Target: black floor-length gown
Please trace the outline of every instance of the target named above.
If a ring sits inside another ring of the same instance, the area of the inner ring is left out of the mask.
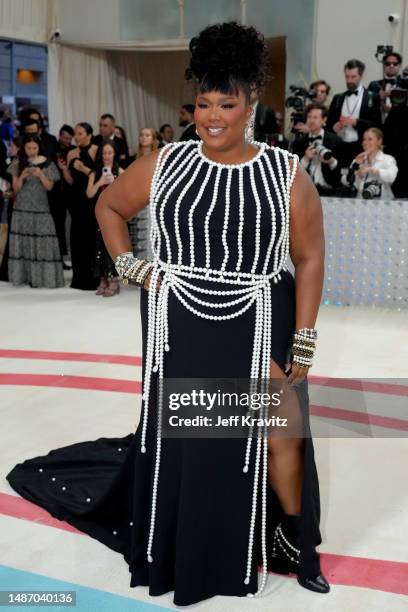
[[[72,275],[71,287],[84,290],[92,290],[97,287],[99,280],[94,273],[96,250],[97,224],[95,214],[95,198],[87,198],[86,193],[88,182],[88,176],[73,167],[76,158],[72,158],[69,168],[74,180],[71,191],[72,199],[69,206],[69,210],[71,217],[70,244],[71,248]],[[90,169],[94,169],[94,161],[88,152],[93,143],[80,147],[79,159]]]
[[[256,516],[254,546],[249,584],[244,583],[247,559],[249,522],[251,516],[254,461],[250,462],[249,473],[242,470],[246,438],[163,438],[157,494],[156,519],[151,564],[147,558],[156,452],[157,391],[154,383],[159,375],[153,374],[146,435],[146,453],[141,452],[142,423],[147,403],[143,400],[141,421],[135,432],[123,438],[101,438],[50,451],[48,455],[27,460],[16,466],[7,476],[9,483],[23,497],[47,509],[53,516],[66,521],[123,555],[129,566],[131,586],[148,585],[150,596],[173,591],[175,605],[188,605],[215,595],[243,596],[256,592],[258,583],[257,567],[262,561],[260,537],[260,504]],[[212,268],[219,268],[225,254],[225,238],[230,242],[229,259],[234,270],[239,255],[235,247],[239,241],[242,246],[241,270],[247,270],[253,260],[256,213],[261,203],[261,234],[258,273],[270,240],[273,208],[278,229],[282,226],[282,205],[289,178],[288,153],[263,144],[255,158],[241,165],[229,166],[213,163],[204,156],[196,141],[167,145],[168,157],[164,160],[161,177],[167,169],[170,178],[154,191],[157,210],[163,212],[160,228],[167,227],[168,242],[161,229],[156,236],[163,238],[158,247],[161,261],[169,260],[169,246],[174,258],[180,240],[184,246],[182,264],[189,264],[189,232],[194,231],[196,267],[203,266],[206,249],[206,237],[210,236]],[[254,332],[255,304],[238,316],[220,322],[200,317],[186,307],[170,289],[168,300],[169,351],[164,354],[164,376],[171,378],[249,377]],[[301,537],[302,545],[300,575],[314,576],[320,573],[319,555],[315,549],[321,542],[319,486],[312,437],[305,435]],[[279,282],[270,281],[272,296],[272,357],[282,369],[291,353],[293,332],[295,328],[295,293],[293,275],[283,266]],[[271,553],[273,529],[284,514],[273,488],[267,484],[267,554]],[[143,382],[146,376],[149,291],[141,288],[141,314],[143,338]],[[306,427],[310,435],[307,378],[297,389]],[[228,177],[230,177],[228,224],[224,223]],[[172,231],[178,206],[180,236]],[[213,208],[206,236],[205,218],[213,202]],[[220,282],[200,279],[196,284],[215,286]],[[191,226],[188,214],[194,202],[196,206]],[[270,262],[279,246],[275,239]],[[239,176],[244,187],[240,196]],[[254,185],[260,201],[254,199]],[[206,294],[206,300],[219,299]],[[245,221],[239,230],[243,212]],[[167,274],[161,271],[162,282]]]

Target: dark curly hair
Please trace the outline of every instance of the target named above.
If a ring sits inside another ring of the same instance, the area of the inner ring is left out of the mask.
[[[186,80],[194,83],[201,93],[216,91],[227,94],[238,94],[238,89],[242,88],[248,101],[253,91],[260,93],[266,81],[266,62],[267,54],[264,36],[252,26],[245,26],[233,21],[209,26],[201,31],[198,36],[191,39],[189,49],[191,53],[190,64],[185,73]]]

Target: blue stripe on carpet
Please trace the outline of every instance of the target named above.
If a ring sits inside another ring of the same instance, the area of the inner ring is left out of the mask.
[[[27,605],[0,606],[0,608],[8,609],[31,610],[37,612],[41,610],[63,610],[75,612],[90,612],[94,611],[103,612],[167,612],[171,609],[99,590],[25,571],[5,566],[0,564],[0,591],[76,591],[76,606]]]

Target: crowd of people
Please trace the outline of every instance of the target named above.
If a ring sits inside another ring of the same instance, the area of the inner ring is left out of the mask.
[[[120,292],[119,280],[113,263],[105,247],[94,213],[95,203],[102,190],[118,177],[132,161],[174,140],[174,128],[169,124],[163,124],[158,130],[147,126],[140,130],[136,151],[130,149],[124,129],[116,124],[114,115],[106,113],[100,117],[98,134],[94,135],[92,126],[86,122],[62,126],[57,139],[45,129],[43,117],[36,108],[23,108],[19,114],[18,131],[8,118],[0,126],[0,207],[3,226],[8,227],[6,235],[0,233],[0,279],[19,285],[27,284],[33,287],[64,287],[64,269],[72,269],[71,288],[95,291],[98,296],[111,297]],[[284,116],[254,99],[253,139],[291,150],[299,156],[301,164],[309,174],[321,195],[374,198],[408,197],[408,184],[405,171],[408,161],[408,76],[402,73],[402,56],[396,52],[387,52],[383,58],[383,78],[363,86],[365,64],[354,58],[344,65],[345,91],[334,95],[329,104],[330,86],[324,79],[312,83],[304,98],[311,101],[294,114],[289,136],[284,135]],[[179,126],[184,128],[179,140],[199,139],[195,129],[193,104],[184,104],[179,110]],[[71,215],[69,241],[66,237],[67,212]],[[134,220],[129,220],[130,235]]]
[[[390,51],[382,56],[383,78],[369,83],[368,88],[363,85],[365,64],[357,59],[348,60],[344,67],[346,91],[334,95],[329,104],[330,86],[325,80],[313,82],[307,94],[313,100],[305,107],[302,118],[294,112],[292,151],[299,155],[303,167],[308,171],[321,196],[336,196],[392,199],[408,197],[408,183],[405,172],[408,162],[408,70],[402,71],[403,58],[398,52]]]
[[[94,135],[92,126],[84,121],[73,126],[62,125],[57,139],[45,129],[42,116],[36,108],[25,108],[20,112],[17,133],[10,121],[6,121],[7,129],[6,138],[0,140],[0,198],[2,225],[8,231],[0,236],[0,279],[19,285],[54,288],[65,286],[63,269],[72,269],[71,288],[83,290],[91,290],[104,297],[112,297],[120,292],[119,280],[113,263],[106,249],[95,216],[95,203],[102,190],[118,177],[132,161],[174,140],[174,128],[169,124],[163,124],[158,130],[146,126],[140,130],[136,152],[129,148],[125,130],[116,124],[114,116],[107,112],[100,117],[98,134]],[[194,125],[194,105],[186,104],[180,108],[179,124],[183,129],[180,141],[197,138]],[[70,229],[68,242],[66,236],[66,224],[67,212],[70,217]],[[130,234],[134,220],[129,220]]]

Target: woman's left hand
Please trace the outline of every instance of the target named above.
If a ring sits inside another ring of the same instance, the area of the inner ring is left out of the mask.
[[[370,168],[367,166],[362,166],[356,171],[356,175],[362,177],[369,173],[370,172]]]
[[[308,373],[309,368],[300,366],[294,362],[285,364],[285,373],[291,366],[291,372],[287,379],[287,383],[297,385],[301,383],[306,377]]]
[[[375,168],[370,166],[363,166],[355,173],[359,176],[364,176],[368,174],[374,175],[378,175],[378,169]]]
[[[42,170],[40,168],[36,167],[35,167],[31,169],[31,176],[36,176],[34,177],[40,178],[42,175]]]
[[[73,164],[73,167],[77,170],[86,174],[88,174],[88,172],[89,168],[79,159],[76,159]]]

